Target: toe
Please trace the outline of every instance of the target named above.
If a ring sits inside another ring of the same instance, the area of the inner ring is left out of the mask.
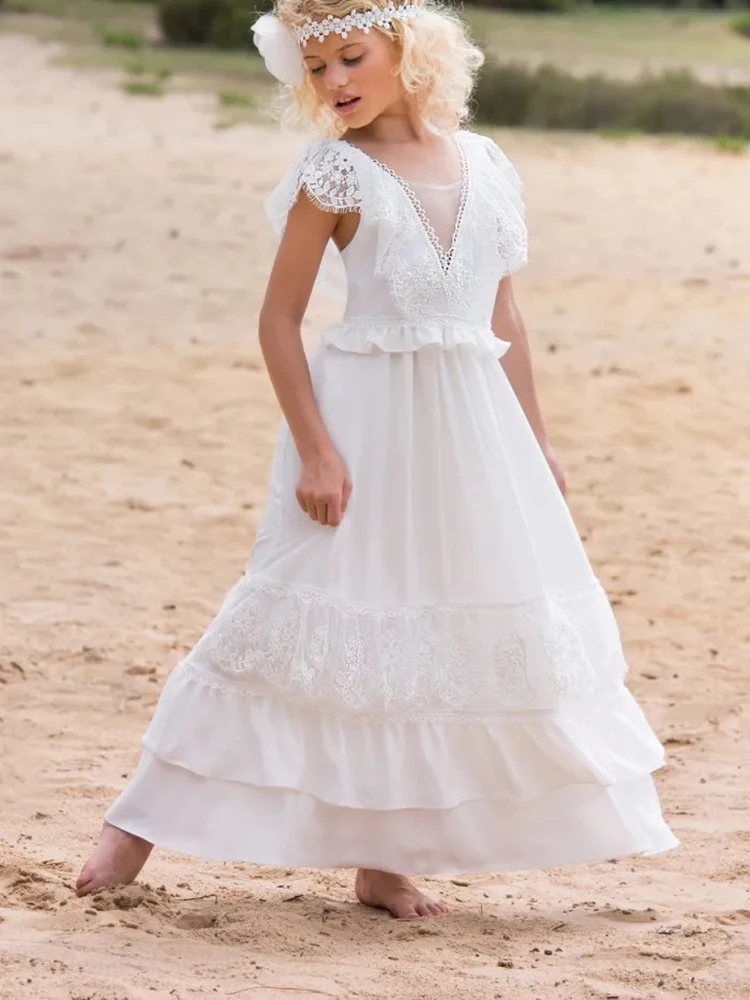
[[[408,897],[395,900],[392,910],[393,915],[400,919],[413,919],[421,916],[419,901]]]
[[[428,905],[429,914],[433,916],[440,916],[445,913],[445,909],[440,903],[434,902],[430,902]]]
[[[75,886],[76,894],[78,897],[82,897],[90,893],[91,889],[92,878],[84,870],[79,877]]]

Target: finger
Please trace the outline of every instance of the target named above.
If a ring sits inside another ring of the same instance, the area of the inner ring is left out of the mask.
[[[342,502],[340,497],[332,497],[328,504],[328,524],[331,526],[337,526],[340,524],[342,515]]]
[[[327,512],[326,503],[317,500],[312,506],[315,511],[315,515],[314,520],[324,526],[327,522]]]
[[[300,491],[296,491],[296,498],[298,503],[300,507],[305,514],[309,513],[308,505],[305,497]]]

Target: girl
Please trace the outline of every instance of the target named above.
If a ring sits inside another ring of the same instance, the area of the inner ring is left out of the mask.
[[[677,844],[661,815],[651,773],[663,763],[663,750],[623,681],[626,667],[610,605],[587,560],[563,496],[564,480],[550,448],[538,406],[526,336],[509,277],[527,258],[521,185],[512,166],[492,141],[460,128],[481,57],[458,19],[423,0],[385,6],[383,0],[279,0],[277,11],[256,23],[256,39],[271,71],[283,82],[297,118],[313,123],[329,137],[313,142],[271,197],[268,210],[283,234],[260,317],[260,344],[285,417],[272,469],[270,492],[248,568],[195,648],[170,676],[144,740],[145,749],[135,776],[106,817],[102,840],[77,881],[79,895],[136,878],[154,845],[210,858],[287,866],[356,868],[357,898],[400,917],[439,914],[444,908],[423,895],[405,876],[555,866],[665,850]],[[335,245],[345,265],[348,291],[345,314],[307,362],[299,330],[317,273]]]

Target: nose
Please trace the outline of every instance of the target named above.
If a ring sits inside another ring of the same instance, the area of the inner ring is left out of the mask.
[[[337,60],[328,64],[326,71],[326,83],[330,91],[344,89],[348,82],[348,72],[346,67],[341,61]]]

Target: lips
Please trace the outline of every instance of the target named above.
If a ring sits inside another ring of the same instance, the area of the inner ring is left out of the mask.
[[[361,99],[358,97],[349,97],[336,100],[334,106],[337,113],[345,115],[351,113],[359,104]]]

